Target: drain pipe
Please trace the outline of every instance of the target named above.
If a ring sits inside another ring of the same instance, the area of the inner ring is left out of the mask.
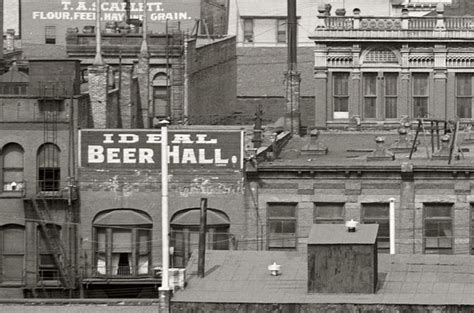
[[[389,226],[390,246],[390,253],[391,255],[395,254],[395,199],[390,197],[389,202]]]
[[[206,243],[206,239],[207,217],[207,198],[201,198],[200,213],[200,229],[199,234],[198,267],[198,277],[204,278],[205,268],[205,263]]]

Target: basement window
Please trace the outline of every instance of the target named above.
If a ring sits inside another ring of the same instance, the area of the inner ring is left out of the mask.
[[[340,224],[344,222],[344,203],[315,203],[313,215],[313,223],[318,224]]]
[[[378,224],[379,226],[377,237],[377,249],[379,253],[389,253],[390,243],[389,215],[389,203],[363,203],[362,206],[362,222],[365,224]]]

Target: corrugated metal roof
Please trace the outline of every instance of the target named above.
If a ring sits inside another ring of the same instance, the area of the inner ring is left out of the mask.
[[[348,232],[344,224],[313,224],[308,239],[308,245],[325,245],[348,244],[375,244],[379,225],[375,224],[359,224],[357,227],[355,232]]]

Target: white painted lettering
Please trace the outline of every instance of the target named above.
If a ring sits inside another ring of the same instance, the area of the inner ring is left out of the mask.
[[[139,136],[135,134],[118,134],[119,138],[118,143],[135,143],[139,141]]]
[[[153,159],[153,154],[154,154],[152,149],[144,148],[140,149],[139,150],[139,163],[151,163],[151,164],[155,163]]]
[[[119,154],[120,152],[120,148],[108,148],[107,151],[107,163],[120,163],[120,159]]]
[[[76,9],[76,10],[80,11],[81,10],[85,11],[87,10],[86,3],[81,1],[79,1],[77,6]]]
[[[182,163],[184,164],[187,163],[196,164],[197,162],[195,154],[193,149],[183,149]]]
[[[215,149],[215,161],[216,165],[223,164],[228,164],[229,160],[230,159],[222,159],[221,154],[221,149]]]
[[[104,156],[103,151],[104,153],[104,149],[102,146],[96,145],[91,145],[89,146],[88,147],[88,163],[103,163],[104,161]]]
[[[211,164],[213,163],[213,159],[206,159],[206,155],[205,154],[206,150],[204,149],[200,149],[199,148],[198,153],[199,164]]]
[[[63,10],[69,10],[69,5],[70,7],[71,3],[70,1],[62,1],[62,3],[61,3],[63,6]]]
[[[207,141],[206,140],[207,135],[205,134],[196,134],[197,139],[196,144],[217,144],[217,139],[211,139]]]
[[[113,138],[113,134],[103,134],[104,138],[103,143],[114,143],[114,140],[111,138]]]
[[[170,143],[177,144],[192,144],[193,142],[191,139],[191,135],[189,134],[175,134],[174,137],[173,141]]]
[[[161,143],[161,134],[147,134],[147,138],[146,143]]]
[[[136,149],[134,148],[124,148],[123,151],[123,163],[136,163]]]
[[[168,148],[168,163],[171,163],[171,159],[172,157],[173,161],[174,164],[178,164],[180,162],[179,157],[180,155],[179,150],[179,146],[173,146],[172,145],[172,150],[169,149],[171,148],[169,145]]]

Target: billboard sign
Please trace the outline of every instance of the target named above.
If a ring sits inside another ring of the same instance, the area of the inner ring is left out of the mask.
[[[138,130],[116,129],[91,129],[80,130],[79,137],[79,166],[98,169],[111,168],[159,169],[161,161],[161,131],[157,129]],[[243,163],[243,131],[239,130],[170,130],[168,136],[168,162],[170,170],[175,169],[208,169],[223,168],[241,170]]]

